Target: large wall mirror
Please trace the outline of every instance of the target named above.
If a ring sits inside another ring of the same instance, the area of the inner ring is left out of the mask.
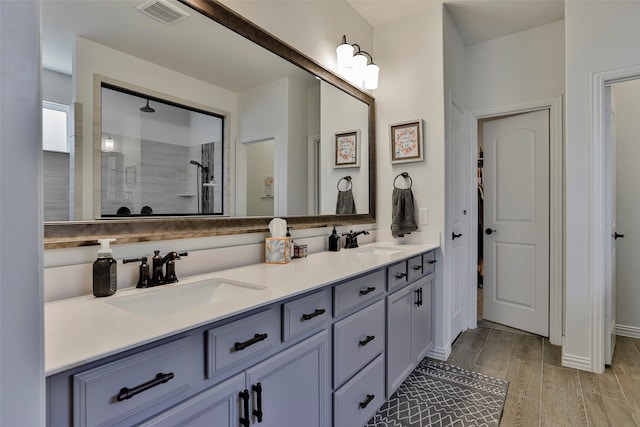
[[[374,99],[217,2],[206,0],[135,0],[103,1],[49,0],[42,3],[44,182],[45,249],[89,245],[99,236],[114,236],[122,243],[265,231],[272,216],[286,217],[294,229],[375,222],[375,176]],[[349,191],[355,202],[346,209],[336,202]]]

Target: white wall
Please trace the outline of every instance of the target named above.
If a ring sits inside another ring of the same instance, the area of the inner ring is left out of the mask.
[[[565,344],[563,348],[563,361],[572,361],[574,365],[583,365],[586,369],[601,370],[603,366],[594,366],[592,362],[596,358],[599,345],[593,346],[594,329],[603,326],[592,324],[593,302],[603,297],[592,293],[589,274],[590,264],[601,260],[590,260],[590,192],[589,188],[590,174],[590,142],[593,137],[591,127],[591,78],[593,73],[640,64],[640,50],[637,43],[640,38],[640,3],[635,1],[621,2],[568,1],[565,7],[566,47],[566,159],[565,163],[566,187],[566,303]]]
[[[616,315],[616,326],[636,335],[640,335],[640,311],[637,304],[640,299],[640,264],[637,257],[640,252],[640,224],[638,220],[640,216],[640,190],[637,172],[640,155],[640,80],[633,80],[612,85],[613,96],[615,100],[616,112],[616,197],[617,201],[616,220],[617,233],[625,234],[625,238],[616,240],[616,272],[617,276]]]
[[[43,335],[42,276],[42,176],[41,129],[40,56],[39,30],[40,26],[39,6],[36,1],[0,1],[0,352],[0,426],[43,426],[45,412]]]
[[[443,232],[445,219],[445,151],[444,110],[443,5],[434,1],[427,9],[408,17],[376,27],[374,31],[374,57],[380,68],[379,88],[374,91],[376,103],[377,204],[376,211],[378,232],[388,232],[391,224],[391,199],[394,177],[405,170],[413,179],[413,191],[416,208],[430,208],[430,225],[419,225],[420,230],[428,232]],[[424,162],[390,165],[390,124],[415,119],[424,119]],[[441,261],[438,265],[434,295],[435,319],[435,350],[442,354],[449,343],[449,338],[445,332],[444,317],[445,297],[443,292],[444,272]]]
[[[54,71],[45,69],[42,69],[42,96],[44,100],[65,105],[71,105],[73,101],[72,95],[73,93],[71,76]]]
[[[530,102],[554,98],[564,93],[564,63],[565,59],[564,42],[564,20],[492,40],[468,46],[466,57],[466,76],[468,95],[464,97],[469,110],[485,109],[491,107]]]

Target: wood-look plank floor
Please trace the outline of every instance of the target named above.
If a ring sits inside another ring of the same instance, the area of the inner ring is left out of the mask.
[[[486,322],[479,322],[479,328],[465,332],[455,341],[449,363],[494,377],[508,380],[510,383],[500,427],[571,427],[575,426],[596,427],[640,427],[640,339],[618,336],[612,365],[606,369],[604,374],[595,374],[561,366],[561,348],[549,343],[548,339]]]

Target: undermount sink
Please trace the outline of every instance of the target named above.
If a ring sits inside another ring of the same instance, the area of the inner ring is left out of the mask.
[[[115,296],[106,301],[110,305],[134,314],[149,316],[161,316],[175,313],[211,304],[243,297],[265,288],[265,286],[221,278],[208,278],[193,282],[164,285],[155,288],[140,290],[131,295]]]
[[[354,250],[355,253],[360,254],[385,255],[390,255],[402,252],[402,249],[397,249],[393,247],[387,246],[368,246],[362,247]]]

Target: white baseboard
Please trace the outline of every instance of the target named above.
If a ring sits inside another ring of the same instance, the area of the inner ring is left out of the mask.
[[[434,346],[427,354],[427,356],[436,359],[446,361],[450,355],[452,350],[450,345],[446,346],[448,347],[436,347]]]
[[[572,368],[578,369],[586,371],[592,371],[591,364],[591,359],[581,356],[567,354],[563,352],[562,357],[562,366]]]
[[[621,336],[636,338],[640,338],[640,327],[630,326],[626,325],[622,325],[616,324],[615,327],[615,334]]]

